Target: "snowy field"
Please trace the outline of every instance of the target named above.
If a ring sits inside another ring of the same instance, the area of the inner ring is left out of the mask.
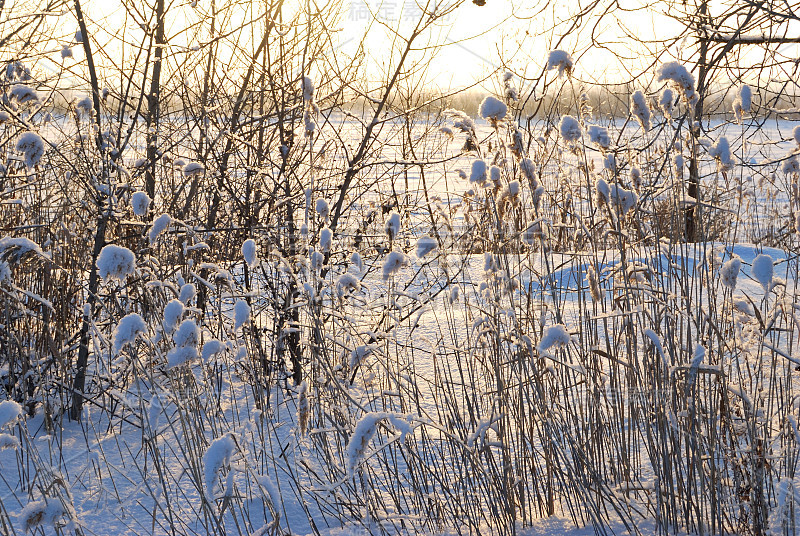
[[[185,107],[152,125],[141,97],[135,121],[128,95],[116,89],[73,100],[63,115],[28,85],[25,69],[11,62],[6,80],[0,181],[0,534],[152,535],[386,535],[793,534],[800,532],[800,301],[798,294],[800,259],[800,126],[786,112],[753,105],[751,86],[736,84],[732,111],[694,123],[695,79],[678,61],[659,62],[650,87],[624,96],[629,115],[615,119],[576,89],[571,55],[555,49],[542,72],[549,81],[530,116],[519,100],[523,83],[511,72],[501,73],[476,109],[456,110],[437,100],[412,106],[390,91],[380,100],[368,93],[336,93],[334,81],[298,75],[265,97],[278,75],[253,61],[239,77],[261,76],[259,90],[172,96]],[[299,41],[297,56],[305,62],[307,46]]]

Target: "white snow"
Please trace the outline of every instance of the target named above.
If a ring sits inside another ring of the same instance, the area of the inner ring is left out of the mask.
[[[172,333],[177,327],[182,318],[184,311],[184,304],[181,300],[175,299],[171,299],[165,306],[163,312],[163,326],[166,333]]]
[[[173,335],[173,341],[176,345],[167,353],[168,368],[173,368],[185,364],[198,358],[197,346],[200,336],[200,332],[198,327],[194,320],[190,319],[186,319],[180,325]]]
[[[202,348],[202,358],[203,362],[208,362],[211,357],[225,351],[226,345],[220,341],[216,339],[212,339],[205,342]]]
[[[424,257],[429,253],[437,249],[438,245],[437,241],[433,238],[429,236],[418,238],[417,242],[415,255],[420,259]]]
[[[21,510],[17,516],[19,530],[23,533],[28,533],[39,527],[49,526],[55,530],[57,524],[66,513],[64,507],[58,499],[54,498],[46,498],[36,501],[30,502]]]
[[[326,253],[330,251],[332,246],[333,238],[333,233],[330,228],[326,226],[321,229],[320,233],[319,244],[320,251]],[[398,226],[399,229],[399,223]]]
[[[580,125],[577,119],[570,115],[563,115],[559,124],[559,132],[566,143],[574,143],[580,140],[582,133]]]
[[[538,346],[538,351],[541,353],[548,353],[551,348],[560,348],[569,344],[571,337],[569,332],[564,324],[555,324],[546,329]]]
[[[18,439],[14,436],[10,434],[6,433],[0,433],[0,450],[11,449],[20,449],[21,445]]]
[[[113,341],[113,350],[115,355],[120,353],[124,346],[133,343],[137,337],[147,331],[147,325],[141,316],[137,313],[131,313],[121,318],[114,332]]]
[[[146,215],[150,205],[151,201],[149,197],[146,192],[140,191],[136,191],[131,197],[131,205],[133,212],[136,216],[142,216]]]
[[[479,106],[479,114],[484,120],[496,122],[503,119],[506,115],[508,110],[507,105],[495,97],[490,95],[485,97]]]
[[[306,76],[301,79],[301,89],[303,96],[304,101],[309,102],[314,99],[315,87],[313,80],[310,77]]]
[[[215,491],[220,470],[231,464],[231,459],[236,450],[236,442],[232,434],[228,433],[216,439],[211,443],[203,456],[203,465],[205,489],[208,497],[212,501],[215,497]]]
[[[587,133],[591,142],[597,144],[602,149],[607,149],[611,146],[612,141],[607,128],[597,125],[590,125],[587,130]]]
[[[729,170],[733,167],[734,163],[729,143],[726,137],[721,136],[716,143],[709,147],[708,152],[718,163],[718,169],[721,171],[725,171]]]
[[[573,68],[573,61],[570,55],[566,52],[562,50],[553,50],[548,53],[547,68],[549,70],[557,69],[560,77],[564,75],[571,75]]]
[[[393,241],[398,235],[400,231],[401,225],[400,215],[396,212],[392,212],[387,219],[385,225],[384,230],[390,241]]]
[[[729,289],[734,289],[736,286],[737,280],[741,265],[741,258],[737,255],[733,255],[730,259],[723,264],[720,270],[720,276],[722,284]]]
[[[22,414],[22,408],[20,404],[12,400],[7,400],[0,403],[0,429],[7,427],[9,424],[13,424]]]
[[[237,299],[234,305],[234,329],[237,330],[247,323],[250,319],[251,309],[247,302],[242,299]]]
[[[109,244],[103,247],[97,259],[96,264],[99,271],[99,275],[106,280],[115,279],[122,281],[135,273],[135,267],[136,261],[134,253],[126,247]]]
[[[21,134],[18,138],[16,144],[16,150],[23,154],[25,163],[28,169],[31,169],[38,165],[45,151],[45,145],[43,140],[40,135],[35,132],[29,131]]]
[[[472,161],[471,170],[469,178],[470,183],[482,185],[486,182],[487,178],[487,165],[485,161],[481,159],[476,159]]]
[[[202,163],[198,162],[189,162],[182,168],[183,175],[187,178],[202,177],[205,172],[205,167]]]
[[[403,268],[410,264],[407,256],[401,251],[394,250],[394,251],[389,252],[384,261],[382,271],[383,279],[386,280],[395,275]]]
[[[188,306],[190,301],[196,296],[197,292],[196,286],[192,283],[186,283],[180,287],[179,299],[183,304]]]
[[[644,94],[641,90],[636,90],[631,96],[631,100],[630,109],[631,113],[641,125],[642,129],[646,131],[650,129],[651,112]]]
[[[752,91],[749,85],[743,84],[745,85],[740,86],[737,92],[737,95],[733,103],[733,110],[737,121],[741,122],[745,114],[751,113],[752,101]]]
[[[773,280],[774,268],[773,258],[767,254],[760,254],[752,261],[751,272],[752,277],[763,287],[765,291],[769,291]]]
[[[361,288],[361,284],[358,278],[349,273],[343,273],[336,280],[336,292],[337,296],[342,297],[354,292],[358,292]]]
[[[154,218],[151,224],[150,230],[148,232],[148,238],[150,243],[153,244],[157,240],[160,235],[168,229],[172,222],[172,218],[169,214],[164,213]]]
[[[695,80],[686,67],[675,61],[663,63],[657,70],[657,82],[668,81],[672,82],[674,88],[678,90],[681,95],[692,104],[696,100],[697,96],[694,88]]]
[[[322,220],[326,222],[328,221],[330,214],[330,207],[329,203],[326,199],[322,198],[317,198],[315,205],[315,210]]]
[[[248,266],[251,268],[255,267],[258,262],[257,244],[256,244],[255,240],[251,238],[244,241],[241,248],[241,252],[244,259]]]

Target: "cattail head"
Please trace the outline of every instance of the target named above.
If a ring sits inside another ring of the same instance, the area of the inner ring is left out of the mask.
[[[733,255],[731,259],[722,264],[720,271],[720,276],[722,285],[732,290],[736,287],[737,280],[741,265],[741,258],[737,255]]]
[[[389,239],[390,242],[394,240],[399,234],[401,225],[400,221],[400,216],[397,212],[392,212],[386,222],[384,230]]]
[[[630,112],[634,116],[641,126],[643,130],[648,131],[650,128],[650,122],[651,112],[644,94],[641,90],[636,90],[631,96]]]
[[[28,169],[31,169],[38,165],[45,151],[45,145],[43,140],[40,135],[32,131],[28,131],[20,135],[16,143],[16,150],[23,154],[25,163]]]
[[[298,396],[297,409],[298,423],[300,430],[301,436],[305,436],[307,432],[310,415],[310,409],[308,389],[308,385],[306,381],[302,381],[298,389]]]
[[[741,122],[745,114],[749,114],[751,112],[752,102],[752,92],[751,87],[745,84],[740,86],[737,92],[737,95],[733,103],[733,110],[737,121]]]
[[[597,271],[594,264],[589,264],[587,268],[586,276],[588,289],[591,296],[594,301],[598,303],[601,301],[602,295],[600,289],[599,279]]]
[[[580,125],[577,119],[570,115],[563,115],[559,124],[559,131],[564,141],[571,145],[576,143],[581,137],[582,133]]]
[[[477,184],[481,186],[485,185],[487,178],[487,165],[485,161],[480,159],[475,159],[472,163],[469,179],[471,183]]]

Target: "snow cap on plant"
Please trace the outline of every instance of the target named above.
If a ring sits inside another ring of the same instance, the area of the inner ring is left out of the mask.
[[[489,95],[484,98],[479,107],[479,115],[484,119],[491,122],[492,124],[496,126],[498,121],[502,120],[507,115],[507,105],[493,96]]]
[[[660,65],[657,71],[657,82],[668,81],[672,82],[673,88],[677,90],[686,101],[693,105],[699,97],[695,90],[695,80],[686,67],[675,61],[671,61]]]
[[[773,279],[774,269],[774,265],[772,257],[767,254],[759,254],[753,261],[751,268],[751,274],[754,279],[760,283],[764,290],[768,292],[771,288]]]
[[[158,237],[168,229],[172,222],[172,218],[169,214],[163,213],[162,214],[154,218],[151,224],[151,227],[148,233],[149,244],[153,244],[158,238]]]
[[[397,212],[392,212],[387,220],[385,224],[385,232],[388,237],[391,242],[399,235],[401,226],[401,221],[400,216]]]
[[[251,309],[245,300],[241,299],[237,299],[234,305],[234,330],[237,330],[250,321]]]
[[[736,287],[737,280],[741,265],[741,258],[737,255],[733,255],[729,260],[724,263],[720,269],[720,273],[721,283],[726,287],[732,290]]]
[[[612,141],[607,128],[597,125],[589,125],[587,132],[591,142],[596,144],[601,150],[606,150],[611,146]]]
[[[182,168],[183,175],[187,178],[201,177],[205,172],[205,167],[202,163],[198,162],[189,162]]]
[[[192,283],[186,283],[181,286],[178,299],[185,305],[188,305],[191,300],[196,296],[197,292],[196,286]]]
[[[791,154],[783,163],[781,168],[783,173],[788,175],[791,174],[800,174],[800,160],[799,162],[796,154]]]
[[[40,100],[37,92],[29,86],[21,83],[17,83],[11,86],[9,94],[10,100],[14,103],[22,106],[39,104]]]
[[[794,127],[792,133],[794,140],[799,147],[800,147],[800,125]]]
[[[44,142],[40,135],[32,131],[28,131],[20,135],[16,143],[16,150],[23,154],[24,160],[27,168],[31,169],[38,165],[45,151],[45,147]]]
[[[315,87],[314,83],[310,77],[304,76],[301,80],[300,84],[303,95],[304,101],[308,102],[313,100],[315,92]]]
[[[517,88],[513,86],[512,78],[513,80],[513,75],[510,71],[506,71],[503,76],[504,91],[504,95],[507,101],[512,102],[516,102],[519,98]]]
[[[401,269],[409,265],[409,258],[403,253],[401,251],[393,250],[387,256],[383,263],[382,272],[383,279],[386,280],[395,275]]]
[[[130,202],[133,213],[137,216],[142,216],[146,215],[150,205],[151,201],[149,197],[146,192],[141,191],[137,191],[131,196],[131,200]]]
[[[718,169],[721,171],[728,171],[733,167],[734,163],[729,143],[726,137],[721,136],[714,145],[710,146],[708,150],[709,155],[713,157],[717,162]]]
[[[597,271],[594,265],[590,263],[587,268],[586,275],[587,285],[591,296],[594,301],[600,303],[602,296],[600,288],[599,279]]]
[[[117,245],[109,244],[103,247],[97,259],[96,264],[100,276],[105,280],[116,279],[121,281],[135,273],[135,256],[133,252],[127,248]]]
[[[343,273],[336,280],[336,292],[338,297],[344,297],[352,293],[357,292],[361,289],[361,284],[358,278],[350,273]]]
[[[209,446],[203,457],[204,481],[207,495],[212,502],[215,497],[215,490],[219,471],[231,463],[231,459],[237,448],[237,444],[233,434],[229,433],[214,440]]]
[[[631,113],[639,123],[644,131],[648,131],[650,128],[650,124],[651,112],[644,94],[641,90],[636,90],[631,96],[631,100],[630,109]]]
[[[573,61],[570,55],[566,52],[562,50],[553,50],[548,53],[547,70],[558,70],[559,77],[562,77],[565,73],[569,78],[573,70]]]
[[[77,100],[75,104],[75,108],[78,113],[89,117],[94,109],[94,105],[93,101],[91,97],[87,95]]]
[[[41,526],[48,526],[56,528],[63,516],[67,515],[67,512],[58,498],[44,498],[40,500],[28,503],[19,513],[17,517],[20,526],[19,528],[21,532],[26,534],[33,531]]]
[[[330,206],[327,200],[323,198],[317,198],[315,205],[315,211],[323,221],[327,222],[330,215]]]
[[[0,430],[10,425],[15,423],[17,419],[21,417],[22,413],[22,406],[14,400],[7,400],[0,403]]]
[[[163,319],[162,324],[165,332],[169,334],[174,332],[182,318],[185,308],[183,302],[177,299],[171,299],[165,306],[163,312]]]
[[[580,125],[577,119],[570,115],[563,115],[559,124],[559,131],[565,142],[572,144],[578,141],[581,137],[582,133]]]
[[[416,254],[417,258],[421,259],[429,253],[437,249],[438,245],[437,241],[433,238],[429,236],[425,236],[418,239],[416,246]]]
[[[546,329],[538,347],[538,351],[541,353],[549,353],[550,349],[554,348],[558,349],[567,346],[571,339],[570,333],[569,332],[564,324],[556,324]]]
[[[737,121],[741,122],[745,114],[749,114],[751,112],[752,100],[752,91],[749,85],[744,84],[737,90],[737,95],[733,103],[733,110]]]
[[[480,185],[484,185],[487,179],[487,165],[485,161],[481,159],[477,159],[472,162],[469,180],[471,184],[474,183]]]
[[[663,113],[666,118],[671,119],[674,107],[675,98],[673,92],[670,88],[665,88],[663,91],[659,100],[659,106]]]
[[[119,354],[124,347],[129,344],[133,344],[137,336],[141,335],[147,331],[147,325],[141,316],[136,313],[131,313],[121,318],[114,332],[112,341],[113,351],[115,355]]]
[[[244,260],[249,267],[252,268],[258,263],[257,245],[254,239],[251,238],[244,241],[241,248],[241,252]]]
[[[200,331],[194,320],[190,319],[186,319],[180,325],[173,335],[173,341],[175,345],[167,354],[168,368],[172,368],[194,360],[198,358],[197,346],[200,338]]]
[[[320,251],[324,253],[328,253],[331,249],[332,245],[333,233],[331,229],[326,226],[321,229],[320,233],[319,244]]]

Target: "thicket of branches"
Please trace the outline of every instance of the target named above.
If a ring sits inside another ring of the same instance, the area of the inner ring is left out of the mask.
[[[677,35],[649,43],[620,23],[645,65],[614,85],[595,88],[580,66],[597,50],[616,47],[595,30],[615,16],[616,3],[592,2],[545,30],[553,53],[525,59],[525,46],[483,81],[495,91],[468,109],[454,109],[465,90],[430,92],[424,82],[439,30],[464,3],[429,2],[391,29],[383,72],[366,77],[366,40],[347,55],[340,46],[341,3],[122,2],[114,26],[95,19],[77,0],[0,4],[0,49],[5,62],[0,82],[0,372],[6,397],[26,413],[0,443],[17,451],[19,483],[0,504],[0,526],[13,535],[50,521],[59,531],[83,533],[72,492],[96,478],[103,493],[121,502],[122,474],[140,476],[150,528],[119,516],[136,533],[286,534],[300,511],[310,531],[356,524],[373,533],[440,531],[510,534],[548,515],[563,514],[604,534],[612,522],[634,532],[796,534],[796,473],[800,443],[796,389],[797,227],[800,131],[781,131],[797,106],[796,5],[783,3],[657,4],[680,24]],[[101,451],[90,469],[72,473],[59,455],[64,431],[79,427],[88,447]],[[140,452],[103,450],[106,433],[141,433]],[[53,440],[41,448],[25,422],[40,423]],[[741,242],[768,253],[743,266]],[[367,32],[386,28],[376,11]]]

